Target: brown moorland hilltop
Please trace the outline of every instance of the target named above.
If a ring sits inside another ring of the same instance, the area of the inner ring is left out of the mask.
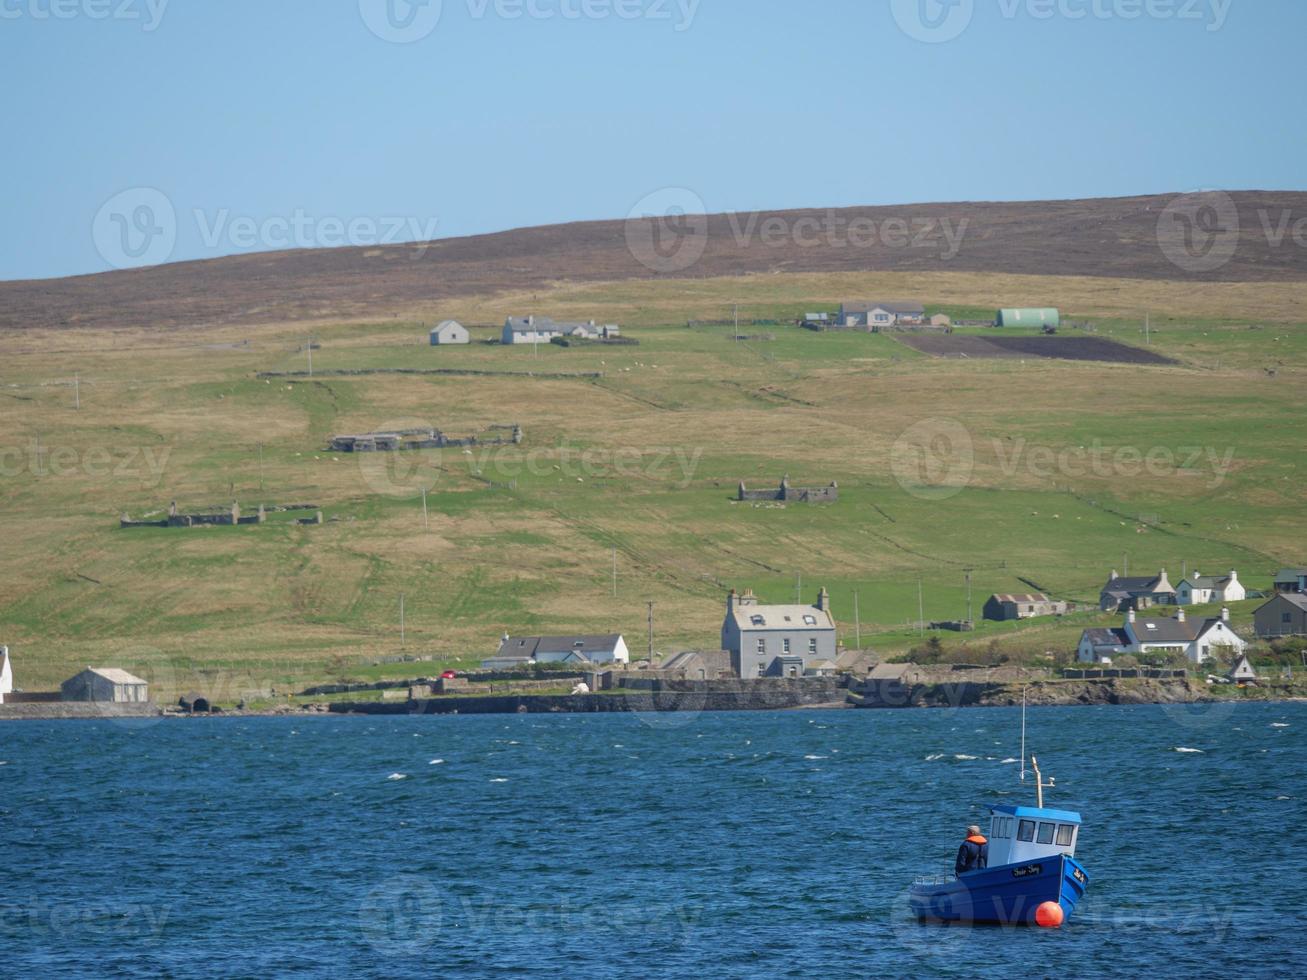
[[[1294,240],[1293,224],[1307,217],[1307,193],[1247,191],[1211,196],[1218,213],[1238,212],[1238,240],[1231,256],[1216,268],[1201,270],[1174,261],[1184,221],[1159,234],[1168,207],[1180,207],[1199,230],[1230,227],[1197,221],[1209,195],[1172,195],[1046,202],[932,204],[716,215],[679,225],[664,223],[659,241],[670,264],[639,261],[651,230],[649,222],[599,221],[532,228],[417,244],[265,252],[60,279],[0,283],[0,329],[61,328],[199,328],[216,325],[381,315],[417,310],[454,297],[548,288],[555,283],[710,277],[781,272],[972,272],[1214,282],[1307,281],[1307,250]],[[690,230],[690,250],[676,253],[679,232]]]

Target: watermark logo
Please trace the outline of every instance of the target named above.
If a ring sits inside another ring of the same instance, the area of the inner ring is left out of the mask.
[[[974,468],[974,446],[969,430],[955,419],[927,419],[912,425],[899,436],[892,447],[890,457],[891,471],[899,486],[912,495],[921,499],[941,501],[956,496],[968,485]]]
[[[423,444],[435,441],[437,433],[429,424],[413,418],[391,421],[372,435],[375,447],[354,452],[360,473],[368,487],[376,494],[397,499],[411,499],[435,487],[445,469],[442,464],[443,449]],[[393,445],[422,448],[388,448]]]
[[[439,937],[443,915],[441,895],[431,883],[418,876],[404,875],[395,877],[372,889],[365,898],[359,910],[359,924],[366,942],[381,955],[390,957],[417,956],[429,951]]]
[[[690,189],[674,187],[659,190],[645,196],[629,211],[625,225],[625,235],[628,252],[645,268],[660,274],[681,272],[696,264],[703,257],[708,241],[708,221],[703,200]]]
[[[177,215],[171,200],[158,189],[139,187],[123,191],[106,201],[93,221],[93,239],[98,253],[112,267],[119,269],[156,265],[169,261],[177,241]]]
[[[443,0],[359,0],[359,9],[363,22],[374,35],[383,41],[399,44],[411,44],[425,39],[435,31],[440,22],[443,10]]]
[[[409,242],[416,243],[412,257],[419,258],[426,250],[427,244],[436,237],[438,219],[421,220],[412,216],[355,216],[347,219],[334,215],[315,216],[298,207],[289,215],[275,215],[258,218],[248,215],[234,215],[226,208],[210,212],[195,208],[193,214],[201,241],[207,249],[247,251],[258,249],[289,249],[386,246]]]
[[[1240,220],[1236,204],[1230,195],[1220,190],[1182,195],[1171,202],[1163,211],[1158,220],[1157,239],[1163,253],[1173,265],[1188,273],[1203,273],[1216,271],[1230,262],[1236,254],[1240,239]]]
[[[969,26],[974,15],[975,0],[892,0],[891,7],[893,15],[901,30],[911,38],[926,43],[944,43],[958,38]]]

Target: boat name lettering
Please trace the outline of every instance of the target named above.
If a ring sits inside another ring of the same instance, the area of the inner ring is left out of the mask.
[[[1015,878],[1022,878],[1030,876],[1038,875],[1042,873],[1042,865],[1038,864],[1034,864],[1021,867],[1014,868],[1012,873]]]

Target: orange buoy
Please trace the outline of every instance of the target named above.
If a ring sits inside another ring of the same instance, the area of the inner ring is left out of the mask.
[[[1049,901],[1038,906],[1035,917],[1037,925],[1044,928],[1058,928],[1064,923],[1065,915],[1060,903]]]

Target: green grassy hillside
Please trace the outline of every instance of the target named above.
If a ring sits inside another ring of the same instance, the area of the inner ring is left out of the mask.
[[[229,697],[361,673],[371,661],[411,654],[469,663],[491,652],[503,631],[623,631],[642,650],[648,601],[654,601],[658,650],[716,645],[725,589],[748,587],[775,601],[830,588],[845,644],[854,644],[853,595],[857,591],[863,643],[892,654],[917,641],[919,587],[927,620],[966,615],[965,570],[971,569],[976,613],[989,592],[1039,589],[1092,603],[1108,569],[1238,571],[1255,588],[1283,563],[1306,561],[1307,328],[1292,319],[1307,291],[1296,285],[1267,286],[1261,319],[1248,320],[1246,285],[1197,287],[1155,282],[1020,280],[1021,295],[1063,305],[1067,319],[1093,321],[1098,335],[1142,345],[1141,321],[1123,310],[1151,309],[1154,348],[1179,362],[1161,368],[1035,360],[947,360],[924,357],[887,336],[812,333],[789,326],[745,326],[748,342],[732,341],[730,328],[686,328],[687,317],[722,318],[740,296],[744,320],[782,318],[887,286],[880,278],[779,277],[563,287],[542,298],[492,296],[447,313],[488,325],[509,309],[620,320],[639,347],[429,348],[418,320],[315,324],[314,378],[258,378],[260,372],[305,370],[306,327],[216,328],[200,334],[63,332],[0,337],[0,397],[6,423],[0,447],[5,546],[0,556],[0,641],[10,645],[21,688],[47,688],[87,664],[122,666],[152,678],[161,696],[197,685]],[[509,422],[524,426],[523,445],[372,457],[326,452],[330,434],[432,424],[455,435]],[[261,527],[119,530],[118,516],[215,509],[237,499],[243,505],[318,504],[328,523],[306,527],[277,512]],[[964,312],[994,303],[992,276],[889,284],[942,310]],[[841,502],[820,507],[734,503],[737,482],[769,486],[788,473],[796,485],[840,484]],[[983,626],[975,639],[1067,647],[1096,613],[1029,627]],[[501,371],[504,376],[333,374],[377,367]],[[601,379],[530,376],[602,371]]]

